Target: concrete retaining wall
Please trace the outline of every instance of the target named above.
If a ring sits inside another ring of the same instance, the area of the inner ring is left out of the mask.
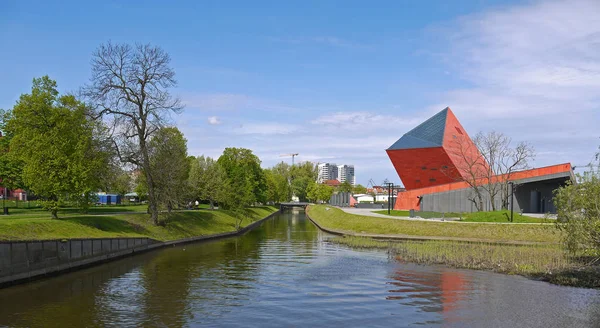
[[[107,260],[154,248],[162,243],[149,238],[103,238],[101,239],[81,239],[59,240],[29,241],[0,242],[0,285],[22,280],[26,280],[33,277],[76,268],[93,263]]]
[[[260,225],[264,221],[279,213],[275,212],[268,216],[249,225],[237,231],[211,235],[201,236],[165,242],[161,242],[150,238],[114,238],[24,241],[12,241],[0,242],[0,287],[19,283],[42,277],[89,266],[162,247],[241,235]]]

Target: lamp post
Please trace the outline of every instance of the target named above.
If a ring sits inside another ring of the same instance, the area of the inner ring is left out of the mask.
[[[513,222],[513,218],[514,198],[514,184],[512,181],[508,182],[508,183],[510,187],[511,198],[510,199],[510,208],[511,214],[510,221]]]
[[[388,188],[388,215],[392,214],[391,213],[391,198],[393,186],[395,184],[388,182],[386,182],[386,184]]]

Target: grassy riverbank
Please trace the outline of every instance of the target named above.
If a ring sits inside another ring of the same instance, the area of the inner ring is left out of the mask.
[[[311,205],[307,210],[308,215],[320,225],[325,228],[352,233],[359,233],[414,236],[464,238],[489,241],[510,242],[532,242],[559,243],[560,236],[553,225],[527,224],[529,225],[470,223],[414,221],[382,218],[349,214],[339,209],[323,205]]]
[[[383,241],[360,237],[345,237],[332,238],[334,242],[354,247],[388,249],[398,260],[422,264],[440,264],[458,268],[493,271],[508,274],[515,274],[563,285],[592,288],[600,288],[600,268],[586,266],[581,260],[568,256],[559,245],[498,245],[486,243],[472,243],[445,241]]]
[[[499,211],[480,212],[468,213],[454,213],[450,212],[446,213],[430,212],[418,212],[416,213],[419,217],[427,219],[432,218],[461,218],[461,221],[466,222],[482,222],[505,223],[512,223],[509,221],[510,215],[510,211],[504,210]],[[551,223],[555,221],[548,219],[531,217],[517,213],[513,213],[513,223]],[[392,210],[389,215],[387,210],[374,211],[374,213],[400,217],[409,217],[409,211],[401,210]]]
[[[151,223],[148,214],[138,212],[140,209],[145,212],[145,207],[128,208],[131,213],[124,213],[123,207],[119,207],[119,211],[114,211],[122,214],[109,213],[114,209],[105,207],[106,212],[101,212],[102,207],[90,212],[96,214],[82,214],[64,213],[61,219],[51,219],[47,212],[28,212],[5,216],[0,216],[0,240],[29,240],[83,238],[136,237],[147,237],[163,241],[181,239],[190,237],[236,231],[236,219],[230,212],[222,210],[198,210],[174,212],[163,226],[155,226]],[[278,210],[275,206],[247,208],[241,227],[246,226]]]

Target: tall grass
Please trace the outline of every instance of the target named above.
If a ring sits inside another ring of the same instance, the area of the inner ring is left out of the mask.
[[[516,274],[533,277],[545,277],[565,271],[574,269],[577,265],[573,258],[561,249],[559,245],[502,245],[486,243],[471,243],[451,241],[383,241],[360,237],[346,237],[332,238],[333,242],[354,247],[375,248],[386,249],[393,253],[397,260],[423,264],[441,264],[459,268],[491,271],[510,274]]]
[[[486,243],[472,243],[449,241],[383,241],[370,238],[345,236],[332,238],[333,242],[353,247],[386,249],[399,261],[403,261],[422,264],[439,264],[457,268],[480,270],[485,270],[508,274],[516,274],[557,284],[577,287],[600,288],[600,265],[589,265],[589,258],[575,256],[571,256],[558,245],[502,245]]]

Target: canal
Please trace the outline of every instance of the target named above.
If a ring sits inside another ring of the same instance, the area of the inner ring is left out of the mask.
[[[467,327],[600,327],[600,291],[562,287],[523,278],[480,271],[459,270],[435,266],[422,266],[396,262],[384,251],[355,250],[329,242],[330,235],[320,232],[301,212],[278,214],[258,228],[240,237],[163,249],[52,278],[0,290],[0,326],[17,327],[186,327],[209,326],[232,327],[287,327],[291,326],[372,327],[424,326]]]

